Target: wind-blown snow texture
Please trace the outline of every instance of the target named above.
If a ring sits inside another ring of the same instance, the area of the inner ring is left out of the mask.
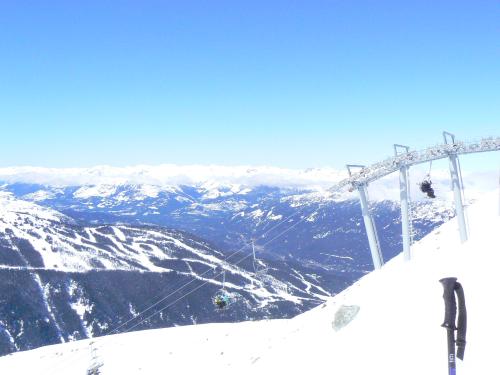
[[[493,192],[469,208],[470,240],[460,245],[456,219],[450,220],[413,246],[413,260],[405,263],[401,256],[396,257],[379,271],[372,272],[344,291],[317,308],[288,320],[263,321],[228,324],[211,324],[146,331],[94,339],[95,361],[102,363],[101,371],[102,375],[121,374],[156,374],[165,372],[229,374],[272,373],[327,373],[348,375],[371,374],[447,374],[446,332],[440,326],[445,315],[440,278],[452,276],[457,277],[464,287],[468,311],[468,341],[464,363],[459,362],[457,373],[473,375],[495,372],[496,342],[500,329],[496,321],[500,313],[500,305],[494,300],[497,293],[497,270],[500,259],[500,224],[498,192]],[[90,340],[84,340],[68,344],[52,346],[0,358],[0,368],[6,373],[83,374],[91,365]],[[339,329],[334,329],[335,315],[344,306],[358,306],[359,310],[350,323]]]

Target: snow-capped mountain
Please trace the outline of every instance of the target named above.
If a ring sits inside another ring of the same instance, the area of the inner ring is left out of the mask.
[[[124,223],[137,225],[152,224],[189,232],[212,242],[224,251],[233,252],[252,239],[256,240],[257,249],[263,257],[291,257],[302,261],[319,263],[324,266],[363,271],[370,271],[371,263],[356,194],[345,193],[331,194],[323,190],[312,190],[274,186],[212,185],[174,186],[118,184],[106,184],[75,186],[52,186],[18,182],[3,184],[3,190],[11,192],[20,199],[32,201],[64,213],[81,223],[104,224]],[[439,198],[433,201],[416,198],[413,205],[414,231],[417,238],[428,232],[433,226],[441,224],[453,216],[452,200],[444,190],[437,190]],[[372,207],[376,214],[378,227],[384,234],[386,257],[390,258],[396,254],[400,247],[399,206],[390,194],[379,200],[374,200]],[[378,188],[372,191],[377,196]],[[351,263],[355,257],[357,264]]]
[[[401,256],[397,256],[380,270],[369,274],[319,307],[291,319],[271,320],[230,324],[206,324],[130,333],[48,347],[0,358],[0,368],[7,373],[79,374],[97,367],[101,375],[128,374],[157,374],[166,370],[175,372],[220,374],[281,373],[327,372],[354,375],[370,373],[391,375],[408,374],[446,374],[448,361],[446,331],[441,326],[444,314],[443,290],[439,280],[445,277],[457,277],[464,287],[468,314],[467,344],[464,361],[457,364],[457,374],[469,375],[495,372],[496,339],[500,330],[494,322],[500,311],[500,305],[494,302],[497,291],[496,275],[500,257],[498,249],[500,217],[498,210],[498,191],[494,191],[468,209],[469,225],[469,241],[460,244],[456,219],[442,225],[413,246],[412,260],[406,263]]]
[[[16,168],[0,171],[3,178],[0,223],[0,272],[5,275],[1,288],[8,291],[0,321],[4,333],[0,337],[3,353],[47,344],[109,333],[122,323],[134,318],[153,296],[167,295],[186,282],[207,283],[188,300],[139,324],[133,321],[118,330],[149,328],[214,321],[288,317],[304,311],[331,294],[335,294],[373,269],[357,197],[347,192],[333,195],[304,177],[329,175],[318,170],[304,171],[287,182],[286,173],[273,177],[268,170],[224,170],[231,178],[218,175],[209,180],[207,176],[213,169],[186,185],[173,185],[173,180],[159,180],[157,170],[137,169],[133,178],[118,178],[106,169],[37,171]],[[394,188],[398,182],[387,179],[370,187],[372,206],[385,260],[390,259],[401,250],[400,212]],[[414,188],[412,209],[415,238],[420,238],[454,216],[450,193],[438,177],[435,185],[438,199],[425,201]],[[222,269],[226,270],[227,286],[241,303],[228,314],[215,314],[210,297],[221,287]],[[269,266],[269,273],[264,279],[254,276],[248,243],[255,240],[258,258]],[[266,176],[269,186],[246,182],[247,176]],[[169,304],[166,299],[158,311]]]
[[[101,335],[110,332],[214,321],[231,321],[294,315],[319,303],[330,295],[343,289],[351,281],[346,276],[330,274],[317,267],[306,267],[294,261],[265,261],[269,272],[259,277],[255,274],[251,258],[246,251],[223,253],[201,239],[187,233],[155,226],[110,225],[82,226],[70,218],[51,209],[15,198],[3,192],[0,196],[0,279],[1,300],[0,307],[0,353],[4,354],[48,344]],[[232,297],[233,307],[228,314],[217,314],[212,304],[212,296],[223,286]],[[160,302],[150,310],[151,318],[145,321],[133,319],[153,300]],[[186,291],[186,284],[197,289],[187,299],[165,309]]]
[[[143,185],[158,186],[166,188],[180,186],[195,186],[210,189],[215,192],[218,187],[238,186],[267,186],[308,189],[315,189],[326,188],[346,177],[348,173],[330,168],[314,168],[303,170],[278,168],[266,166],[258,166],[176,165],[164,165],[150,166],[144,165],[125,167],[98,166],[90,168],[52,168],[30,167],[14,167],[0,168],[0,180],[9,183],[29,183],[48,186],[88,186],[105,185],[109,186],[124,185]]]

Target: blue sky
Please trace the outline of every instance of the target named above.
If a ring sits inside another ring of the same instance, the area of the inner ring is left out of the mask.
[[[0,2],[0,166],[25,165],[63,167],[107,164],[116,166],[169,163],[185,164],[270,165],[297,168],[328,166],[341,167],[347,163],[372,163],[391,154],[392,143],[402,143],[418,148],[441,142],[441,130],[454,131],[462,140],[500,134],[500,3],[496,1],[192,1],[5,1]],[[500,157],[495,154],[479,160],[498,167]]]

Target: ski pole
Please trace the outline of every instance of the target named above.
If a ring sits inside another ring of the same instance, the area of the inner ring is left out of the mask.
[[[457,278],[450,277],[439,280],[443,284],[444,291],[443,296],[445,304],[445,315],[444,322],[441,326],[447,329],[447,336],[448,354],[447,358],[448,364],[448,375],[456,375],[456,356],[463,361],[465,347],[466,325],[467,316],[466,311],[464,293],[461,284],[457,282]],[[458,300],[458,325],[456,325],[457,307],[457,303],[455,297],[456,293]],[[458,330],[457,334],[457,338],[455,341],[455,330]],[[456,354],[455,350],[457,346],[458,350]]]

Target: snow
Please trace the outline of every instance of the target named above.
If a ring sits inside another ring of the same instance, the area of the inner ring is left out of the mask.
[[[116,192],[116,186],[112,185],[96,185],[94,186],[84,186],[77,190],[73,195],[76,198],[84,199],[96,196],[103,197],[108,197],[112,195]]]
[[[149,197],[150,198],[156,198],[159,194],[161,190],[158,186],[157,186],[145,184],[143,185],[141,185],[139,191],[143,198]]]
[[[145,165],[122,167],[99,166],[88,168],[5,167],[0,169],[0,181],[11,183],[30,183],[56,187],[78,186],[83,188],[75,193],[77,197],[108,196],[113,194],[117,185],[140,185],[137,196],[156,197],[160,191],[177,191],[180,186],[196,186],[207,190],[204,198],[214,198],[234,194],[244,195],[249,193],[254,186],[270,186],[284,188],[298,188],[322,191],[347,177],[347,171],[332,168],[290,169],[265,166],[178,165],[164,164],[155,166]],[[465,187],[475,191],[493,190],[497,172],[475,172],[463,170]],[[379,185],[372,198],[376,200],[399,197],[398,173],[393,174],[373,184]],[[433,168],[432,177],[437,193],[449,190],[449,171],[443,168],[439,169]],[[423,179],[428,172],[428,166],[412,167],[410,179],[414,193],[417,189],[416,184]],[[33,199],[49,199],[43,197],[44,191],[33,195]]]
[[[31,202],[25,202],[15,198],[9,194],[0,194],[0,232],[22,261],[14,265],[0,265],[1,269],[28,270],[52,270],[60,272],[88,272],[94,270],[167,273],[175,271],[167,267],[157,265],[157,260],[175,259],[184,261],[190,272],[176,272],[193,280],[199,280],[221,286],[223,282],[202,276],[212,274],[211,270],[219,267],[246,280],[246,284],[241,287],[226,282],[228,289],[245,290],[263,305],[273,301],[289,301],[300,305],[302,299],[287,292],[282,282],[269,275],[265,283],[258,279],[255,274],[228,262],[230,258],[200,242],[189,240],[190,245],[186,245],[184,235],[157,227],[130,227],[123,225],[88,227],[73,226],[70,219],[50,209],[41,207]],[[93,307],[88,305],[88,300],[75,285],[70,285],[71,306],[80,318],[82,327],[87,331],[87,336],[92,337],[92,325],[85,320],[85,312]],[[21,248],[11,238],[25,239],[40,256],[36,264],[32,264],[24,255]],[[44,285],[41,278],[36,273],[33,277],[45,299],[44,302],[56,327],[58,323],[50,308],[48,284]],[[194,264],[202,264],[207,271],[196,274]]]
[[[372,374],[396,375],[447,374],[446,331],[440,326],[444,316],[444,303],[442,297],[442,287],[438,280],[444,277],[457,277],[464,287],[468,312],[468,336],[464,362],[458,361],[457,375],[475,375],[494,371],[497,347],[496,343],[500,329],[496,321],[500,313],[500,305],[496,301],[498,283],[496,279],[500,262],[500,224],[498,191],[485,195],[468,209],[471,236],[465,244],[460,243],[456,218],[452,219],[415,244],[412,249],[412,260],[406,263],[400,254],[381,269],[368,274],[353,285],[317,308],[291,319],[223,324],[206,324],[136,332],[92,339],[97,350],[98,360],[102,362],[101,374],[155,374],[166,372],[224,374],[276,373],[281,374],[326,373],[347,375]],[[90,340],[83,340],[70,343],[45,347],[0,358],[1,373],[84,374],[90,363]]]
[[[258,219],[262,217],[264,214],[264,212],[260,209],[259,209],[252,211],[250,214],[250,216],[254,218],[254,219]]]
[[[35,282],[40,290],[43,297],[43,303],[47,312],[49,313],[50,319],[54,325],[57,330],[57,333],[60,341],[64,343],[65,341],[62,335],[60,327],[52,309],[51,306],[52,305],[49,300],[50,296],[49,289],[49,285],[44,285],[39,275],[33,272],[32,277]],[[46,322],[49,323],[49,318],[45,318]]]
[[[155,166],[143,165],[123,167],[99,166],[88,168],[47,168],[26,166],[0,168],[0,180],[10,183],[21,182],[63,187],[70,186],[118,185],[125,184],[150,185],[144,191],[145,195],[154,196],[156,190],[150,186],[179,186],[183,185],[204,187],[209,190],[221,187],[228,187],[230,194],[247,194],[251,191],[250,187],[262,185],[292,187],[329,186],[347,176],[347,172],[328,168],[309,169],[305,170],[280,168],[267,166],[231,166],[209,165],[182,165],[164,164]],[[214,189],[214,197],[221,196],[222,192]]]
[[[332,234],[331,231],[327,231],[327,232],[316,234],[312,237],[315,239],[320,239],[325,238]]]
[[[56,194],[54,192],[45,190],[38,190],[36,192],[24,195],[23,199],[36,202],[38,201],[42,201],[51,199],[55,198]]]
[[[324,255],[328,257],[332,257],[341,259],[354,260],[352,257],[348,256],[343,256],[331,254],[323,253],[319,253],[322,255]]]
[[[71,308],[76,312],[80,320],[81,324],[85,331],[86,337],[93,337],[92,325],[87,322],[85,318],[85,313],[91,313],[93,309],[93,305],[89,305],[88,299],[83,296],[83,293],[78,284],[72,279],[68,286],[68,293],[73,301],[70,304]]]
[[[118,227],[114,226],[115,227],[112,227],[114,233],[117,238],[122,242],[126,242],[126,236],[124,234]]]
[[[123,230],[128,228],[119,226],[109,226],[113,234],[106,234],[98,232],[99,228],[83,228],[86,236],[75,233],[67,235],[64,223],[73,223],[71,219],[51,209],[17,199],[10,194],[0,192],[0,232],[13,234],[13,237],[26,239],[40,255],[43,262],[43,269],[51,269],[69,272],[84,272],[96,269],[94,259],[98,260],[104,269],[111,270],[148,270],[154,272],[170,272],[171,270],[154,266],[149,257],[168,259],[168,248],[160,249],[152,244],[146,248],[141,247],[141,243],[153,238],[165,243],[174,243],[180,247],[181,242],[159,231],[145,230],[139,231],[140,234],[150,235],[150,238],[141,238],[142,242],[136,242],[132,239],[127,242],[127,238]],[[104,249],[97,246],[96,235],[107,238],[112,245],[110,249]],[[197,250],[191,247],[183,246],[197,255]],[[17,249],[16,243],[11,243],[12,248]],[[24,259],[22,254],[19,250],[19,256]],[[25,265],[29,267],[27,260]]]
[[[269,220],[278,221],[276,220],[281,220],[283,217],[284,216],[279,214],[277,215],[273,214],[271,210],[267,215],[267,219]]]
[[[4,222],[5,223],[18,219],[19,215],[29,215],[45,221],[50,221],[59,222],[64,221],[71,222],[72,220],[68,217],[56,211],[21,200],[14,198],[11,193],[4,192],[0,192],[0,228]]]

